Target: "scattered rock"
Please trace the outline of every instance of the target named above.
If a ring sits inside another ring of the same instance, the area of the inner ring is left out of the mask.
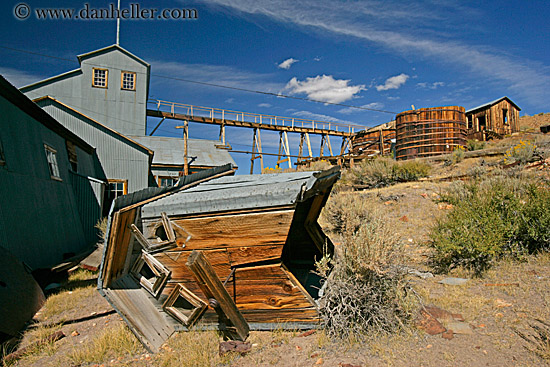
[[[446,278],[438,282],[441,284],[452,285],[462,285],[466,283],[470,279],[462,278],[457,278],[449,277],[451,278]]]
[[[316,361],[315,365],[320,365],[324,363],[324,361],[322,357],[320,358]]]
[[[296,345],[295,347],[296,351],[300,351],[302,348],[300,346]]]
[[[71,336],[76,337],[74,336],[78,336],[81,334],[79,332],[75,330],[75,332],[74,330],[71,334]]]
[[[441,334],[442,338],[443,338],[447,340],[452,340],[454,337],[454,331],[449,329]]]
[[[512,303],[507,302],[501,299],[496,299],[494,302],[495,306],[498,308],[512,307]]]
[[[432,335],[436,335],[445,332],[446,328],[435,318],[431,314],[424,310],[421,310],[419,316],[416,321],[416,325],[418,329],[424,330],[427,334]]]
[[[219,349],[219,355],[221,356],[225,355],[230,352],[234,352],[239,353],[244,356],[247,353],[251,351],[251,347],[250,343],[246,342],[236,341],[227,341],[223,342],[220,342]]]
[[[463,315],[459,314],[454,314],[450,312],[435,306],[425,306],[425,310],[429,313],[435,318],[439,320],[451,320],[464,321]]]
[[[340,364],[337,366],[341,367],[362,367],[359,365],[354,365],[347,363],[339,363]]]
[[[427,199],[428,198],[428,194],[424,193],[419,194],[424,198]]]
[[[299,335],[297,336],[300,337],[306,337],[311,335],[315,333],[316,331],[317,330],[314,329],[306,331]]]
[[[400,221],[407,222],[409,221],[408,217],[405,215],[404,215],[400,218],[399,219]]]
[[[423,279],[432,278],[435,276],[430,272],[422,272],[415,269],[410,268],[406,268],[407,273],[410,274],[417,276]]]
[[[464,322],[451,322],[447,325],[449,330],[452,330],[454,334],[470,335],[473,334],[473,331],[469,324]]]

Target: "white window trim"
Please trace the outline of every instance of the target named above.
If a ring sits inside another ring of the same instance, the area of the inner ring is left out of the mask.
[[[61,177],[60,176],[59,166],[57,160],[57,155],[56,157],[57,152],[54,148],[46,144],[44,144],[45,151],[48,167],[49,173],[50,171],[50,177],[55,180],[62,181]]]

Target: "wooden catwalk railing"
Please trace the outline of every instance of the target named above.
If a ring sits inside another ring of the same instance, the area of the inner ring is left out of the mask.
[[[250,128],[254,129],[252,151],[234,151],[232,152],[251,154],[251,173],[253,173],[254,161],[260,157],[262,172],[264,168],[263,156],[273,154],[263,153],[260,135],[260,130],[279,131],[279,150],[277,154],[277,168],[281,163],[288,162],[289,168],[292,168],[291,157],[295,157],[299,160],[306,157],[310,158],[314,157],[310,141],[309,134],[316,134],[321,135],[321,144],[318,156],[324,157],[325,148],[329,150],[330,156],[325,157],[335,157],[330,142],[330,136],[337,136],[342,138],[342,142],[339,156],[343,155],[350,146],[350,137],[357,131],[364,129],[364,126],[358,125],[299,118],[253,113],[208,107],[158,100],[151,100],[147,103],[155,108],[147,108],[147,116],[161,118],[161,120],[149,135],[153,135],[165,119],[179,120],[184,122],[183,126],[175,127],[183,129],[184,143],[184,174],[188,174],[187,157],[188,122],[212,124],[220,126],[220,140],[222,145],[226,146],[225,131],[226,126]],[[300,133],[300,142],[297,155],[291,155],[287,133]],[[307,156],[304,156],[304,148],[307,148]]]

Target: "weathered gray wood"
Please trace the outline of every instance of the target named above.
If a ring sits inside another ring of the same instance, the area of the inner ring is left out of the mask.
[[[235,328],[235,333],[228,333],[230,337],[233,337],[242,341],[247,339],[249,332],[249,328],[248,324],[236,306],[232,298],[228,293],[209,262],[201,251],[194,250],[189,257],[186,265],[194,274],[203,292],[209,299],[212,298],[217,301],[219,308],[232,324]]]

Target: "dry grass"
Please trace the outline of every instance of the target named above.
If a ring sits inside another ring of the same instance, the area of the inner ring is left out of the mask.
[[[229,363],[235,356],[231,355],[222,358],[218,354],[218,349],[220,338],[216,331],[192,331],[190,332],[181,332],[169,339],[168,343],[163,347],[163,351],[157,355],[155,361],[156,365],[164,367],[206,367]]]
[[[142,346],[136,338],[126,326],[122,323],[114,327],[110,327],[87,343],[75,349],[68,354],[69,359],[73,365],[80,365],[86,363],[101,363],[113,358],[135,354],[142,350]]]
[[[54,342],[42,343],[37,343],[44,340],[52,334],[61,329],[61,326],[40,326],[31,330],[26,333],[26,342],[20,349],[27,346],[31,346],[19,361],[9,364],[2,364],[2,366],[6,366],[17,365],[21,366],[26,365],[31,365],[42,358],[54,355],[58,349],[59,345]]]
[[[81,307],[83,300],[93,295],[96,291],[96,285],[90,285],[85,287],[75,289],[71,291],[55,294],[49,297],[46,302],[42,312],[42,317],[46,319],[70,310],[73,310]]]

